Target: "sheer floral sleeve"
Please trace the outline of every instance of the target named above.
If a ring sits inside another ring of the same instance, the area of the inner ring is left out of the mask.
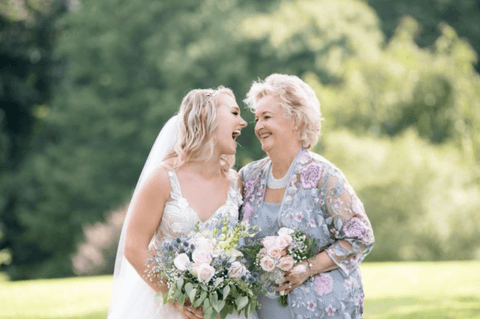
[[[351,271],[360,263],[371,250],[374,244],[374,237],[372,227],[362,204],[351,187],[347,182],[342,173],[334,170],[327,173],[321,181],[321,197],[320,201],[327,216],[326,221],[330,234],[330,239],[333,243],[326,249],[327,254],[339,267],[344,276],[348,276]]]

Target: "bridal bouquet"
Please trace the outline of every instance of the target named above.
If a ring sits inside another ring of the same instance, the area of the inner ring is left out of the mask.
[[[262,292],[272,297],[276,295],[275,287],[285,283],[284,272],[291,271],[303,272],[307,270],[299,266],[295,267],[295,265],[305,260],[314,256],[317,250],[317,245],[314,239],[307,237],[303,232],[284,227],[279,230],[276,236],[268,236],[263,239],[261,243],[254,243],[243,248],[244,253],[250,257],[250,270],[261,273],[260,279],[262,283]],[[287,305],[287,297],[281,294],[280,303],[285,306]]]
[[[258,275],[247,270],[242,253],[236,249],[242,238],[254,236],[254,229],[250,228],[247,223],[238,223],[232,228],[229,224],[228,217],[219,217],[204,225],[196,224],[194,230],[188,236],[157,242],[154,251],[154,257],[147,261],[150,271],[148,275],[164,279],[168,285],[168,291],[163,297],[164,304],[170,301],[178,301],[181,308],[188,298],[195,308],[203,305],[203,311],[206,319],[213,319],[220,315],[221,319],[232,313],[245,311],[246,318],[249,313],[254,313],[258,305],[257,296],[261,289]]]

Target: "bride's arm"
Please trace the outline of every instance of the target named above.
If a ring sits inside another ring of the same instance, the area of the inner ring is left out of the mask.
[[[165,284],[160,286],[160,280],[153,278],[152,281],[145,277],[147,269],[146,260],[154,256],[148,250],[148,246],[161,221],[164,206],[169,197],[171,189],[168,174],[165,168],[160,167],[141,185],[136,198],[131,203],[132,215],[127,226],[124,253],[126,258],[144,280],[156,291],[162,291],[164,294],[168,289]]]
[[[148,268],[146,264],[147,259],[153,257],[153,253],[148,251],[150,242],[161,222],[165,204],[170,195],[171,188],[167,170],[161,166],[141,185],[136,198],[131,204],[132,215],[127,226],[125,247],[124,252],[126,258],[144,280],[156,291],[160,291],[164,294],[168,291],[168,287],[166,283],[157,278],[146,279]],[[203,318],[203,313],[201,308],[193,308],[188,300],[180,310],[178,302],[171,303],[186,318],[192,319],[197,318]]]

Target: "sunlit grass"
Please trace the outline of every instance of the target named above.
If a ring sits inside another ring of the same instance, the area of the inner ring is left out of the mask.
[[[392,263],[366,263],[362,265],[363,278],[366,294],[365,319],[480,319],[480,262],[452,262]],[[111,286],[111,276],[46,280],[37,280],[18,282],[8,282],[0,273],[0,319],[17,319],[78,318],[87,319],[106,318]]]
[[[363,265],[362,270],[366,296],[365,318],[372,319],[408,319],[412,318],[427,319],[480,318],[480,262],[423,262],[419,263],[372,263]]]
[[[111,292],[111,276],[100,276],[96,277],[87,277],[45,280],[37,280],[14,282],[0,282],[0,318],[21,319],[34,318],[38,319],[83,318],[87,319],[100,318],[106,318],[109,299]]]

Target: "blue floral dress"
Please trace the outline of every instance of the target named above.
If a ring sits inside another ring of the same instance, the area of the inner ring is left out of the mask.
[[[340,170],[321,156],[301,148],[294,162],[294,174],[286,190],[277,216],[266,214],[263,205],[269,169],[272,162],[267,158],[248,164],[240,172],[244,185],[244,203],[241,209],[241,218],[253,224],[262,225],[258,239],[275,234],[281,226],[302,230],[310,237],[315,239],[320,251],[325,251],[336,264],[338,268],[312,277],[288,294],[288,306],[283,311],[289,310],[291,319],[326,318],[342,318],[353,319],[362,318],[364,299],[364,295],[359,264],[372,249],[374,242],[373,231],[362,204]]]

